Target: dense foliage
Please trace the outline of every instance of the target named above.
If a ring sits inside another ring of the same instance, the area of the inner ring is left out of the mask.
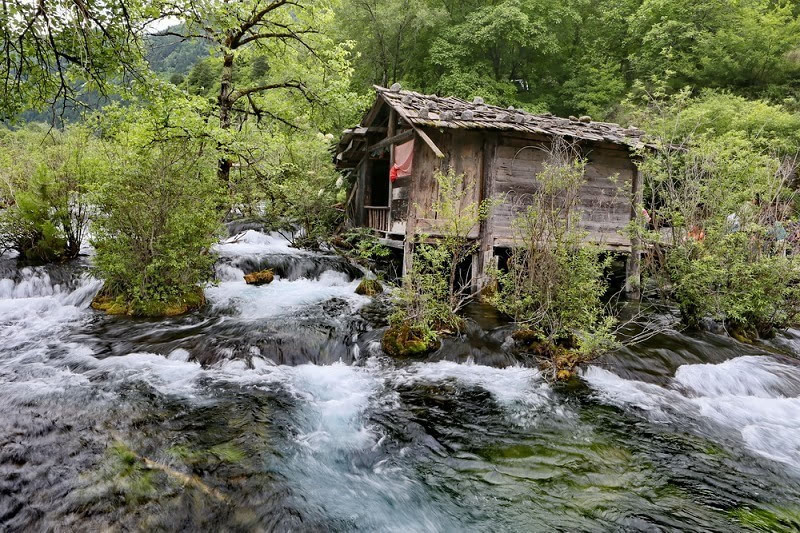
[[[0,138],[0,173],[3,181],[0,196],[6,208],[0,213],[0,251],[14,250],[23,258],[33,261],[53,261],[73,258],[78,255],[85,236],[90,214],[88,191],[104,173],[107,165],[99,149],[98,141],[87,129],[75,126],[62,132],[34,126],[16,131],[5,131]]]
[[[128,121],[113,126],[106,132],[110,139],[107,145],[110,161],[108,173],[95,191],[94,200],[100,212],[94,221],[92,242],[97,250],[94,261],[97,272],[105,281],[104,296],[120,307],[119,312],[140,315],[169,314],[169,309],[183,310],[188,302],[196,302],[201,283],[211,279],[214,257],[211,248],[218,237],[219,222],[218,213],[220,195],[214,172],[215,151],[204,139],[174,137],[172,131],[164,128],[145,111],[124,113]]]
[[[609,288],[605,273],[611,258],[602,258],[600,248],[582,243],[586,233],[580,229],[581,214],[578,205],[578,192],[585,179],[585,162],[581,157],[578,147],[557,137],[552,144],[541,149],[546,151],[546,158],[541,172],[533,177],[540,185],[539,191],[526,201],[526,205],[514,222],[514,245],[507,262],[507,269],[496,273],[500,285],[493,300],[498,308],[512,317],[519,328],[527,330],[540,341],[551,347],[561,345],[575,349],[585,357],[592,357],[614,344],[610,334],[615,321],[605,313],[605,307],[601,299]]]
[[[620,101],[638,80],[649,84],[652,79],[667,80],[671,92],[689,85],[694,88],[726,88],[747,97],[763,97],[797,106],[800,68],[800,3],[763,0],[700,2],[695,0],[551,1],[540,0],[450,1],[442,0],[361,0],[342,3],[338,19],[340,35],[357,43],[355,83],[362,87],[370,83],[390,84],[398,80],[410,88],[465,97],[483,96],[487,102],[549,110],[557,114],[589,114],[598,119],[614,115]]]
[[[750,337],[768,334],[775,328],[795,324],[800,316],[800,266],[798,262],[796,181],[798,140],[796,130],[791,126],[798,118],[763,102],[746,102],[728,95],[712,95],[695,101],[681,95],[657,104],[658,113],[651,110],[650,128],[664,148],[659,152],[646,154],[642,169],[645,180],[645,205],[649,210],[649,230],[642,235],[653,251],[649,256],[648,270],[663,294],[676,300],[687,324],[698,325],[706,317],[714,318],[734,331]]]

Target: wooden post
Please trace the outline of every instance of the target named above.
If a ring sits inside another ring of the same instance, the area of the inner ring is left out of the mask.
[[[641,299],[641,257],[642,251],[641,240],[638,235],[631,236],[631,251],[626,264],[626,274],[625,291],[631,299]],[[632,197],[631,216],[634,221],[641,219],[638,210],[642,204],[643,198],[643,194],[641,178],[638,168],[635,169],[632,182]]]
[[[407,235],[404,241],[403,252],[402,275],[404,279],[410,272],[412,268],[413,264],[413,235],[409,236]]]
[[[387,215],[388,219],[387,230],[387,237],[391,229],[392,223],[393,184],[390,179],[389,184],[387,204],[389,208]],[[396,133],[397,119],[397,112],[392,108],[390,108],[389,122],[388,125],[387,138],[394,137]],[[390,173],[395,162],[394,160],[395,146],[393,145],[389,145],[389,169]],[[387,175],[384,179],[389,179]]]
[[[475,290],[480,292],[489,281],[487,272],[494,262],[493,216],[490,212],[489,218],[481,222],[480,227],[477,263],[474,267],[478,270],[472,274],[475,279]],[[498,140],[496,135],[489,135],[482,144],[482,157],[480,187],[480,201],[491,198],[493,189],[495,156]]]
[[[359,227],[364,225],[365,221],[365,216],[364,207],[366,199],[368,158],[367,154],[361,161],[357,167],[357,181],[355,187],[354,209],[353,209],[355,225]]]

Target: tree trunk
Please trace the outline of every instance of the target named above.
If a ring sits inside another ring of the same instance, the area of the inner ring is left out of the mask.
[[[220,118],[220,128],[228,130],[231,126],[231,114],[233,103],[231,99],[231,94],[233,90],[232,81],[234,55],[230,51],[224,55],[221,76],[221,80],[220,91],[218,99]],[[228,157],[223,155],[218,162],[218,179],[223,184],[230,187],[230,177],[231,161]]]

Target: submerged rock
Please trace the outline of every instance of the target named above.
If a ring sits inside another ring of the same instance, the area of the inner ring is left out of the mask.
[[[376,328],[383,327],[388,325],[388,318],[392,311],[392,303],[385,298],[376,298],[359,309],[359,315],[371,326]]]
[[[123,296],[115,296],[106,286],[92,299],[91,307],[96,310],[103,311],[111,315],[123,315],[154,318],[178,316],[200,308],[205,305],[205,296],[202,287],[196,287],[181,296],[166,301],[134,302],[127,301]]]
[[[381,346],[385,353],[393,357],[412,357],[424,355],[439,348],[442,343],[437,339],[427,341],[418,329],[407,324],[390,327],[384,334],[381,341]]]
[[[245,275],[244,279],[247,284],[256,285],[262,285],[271,283],[274,279],[273,271],[269,269],[265,269],[260,271]]]
[[[374,296],[383,292],[383,288],[379,281],[375,279],[368,279],[364,278],[359,284],[355,291],[356,294],[367,296]]]

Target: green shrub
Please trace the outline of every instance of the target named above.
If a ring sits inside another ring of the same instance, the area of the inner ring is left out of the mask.
[[[395,311],[389,320],[393,328],[405,325],[412,327],[416,335],[431,343],[440,331],[459,331],[463,323],[457,313],[473,299],[471,280],[461,278],[462,266],[478,249],[478,243],[469,234],[487,217],[494,202],[490,199],[475,202],[476,186],[474,180],[451,170],[446,173],[438,172],[434,175],[439,189],[439,198],[432,206],[433,215],[428,216],[438,221],[435,235],[419,234],[415,236],[411,270],[404,276],[402,286],[394,292]]]
[[[215,178],[215,155],[200,141],[190,139],[172,140],[158,137],[145,127],[131,126],[118,135],[111,150],[112,170],[95,193],[95,200],[101,213],[94,224],[95,269],[106,282],[104,294],[125,304],[128,314],[155,315],[164,314],[186,302],[197,302],[198,286],[212,277],[212,268],[215,258],[211,250],[220,228],[218,208],[220,196]]]
[[[2,163],[5,176],[3,197],[9,205],[0,215],[0,250],[15,249],[24,259],[45,262],[72,258],[78,255],[88,225],[89,215],[88,191],[105,169],[99,141],[85,128],[72,127],[64,131],[48,131],[33,125],[23,130],[7,133],[0,142],[0,148],[3,152]]]
[[[793,185],[797,169],[795,158],[778,155],[797,146],[789,115],[761,102],[748,102],[739,98],[719,96],[696,103],[688,102],[681,96],[661,106],[661,114],[651,118],[654,132],[663,149],[657,153],[647,152],[640,167],[645,183],[644,200],[651,217],[651,230],[642,234],[651,253],[644,270],[665,297],[677,303],[686,324],[696,327],[709,317],[725,324],[732,333],[750,338],[771,333],[773,329],[794,325],[800,317],[800,248],[796,239],[797,201]],[[683,117],[692,110],[697,117],[713,112],[707,119],[713,125],[691,135],[686,133],[685,124],[673,117]]]
[[[546,346],[545,353],[556,353],[555,346],[566,346],[587,358],[593,357],[615,346],[612,331],[614,319],[606,314],[602,298],[608,288],[605,270],[609,265],[610,257],[602,257],[600,248],[582,243],[586,233],[580,229],[580,212],[577,207],[579,189],[584,180],[585,164],[575,146],[557,137],[547,151],[547,157],[542,170],[535,178],[540,185],[539,190],[528,199],[528,207],[514,220],[514,243],[504,272],[497,271],[498,290],[492,299],[499,310],[511,316],[519,328],[530,331]]]

